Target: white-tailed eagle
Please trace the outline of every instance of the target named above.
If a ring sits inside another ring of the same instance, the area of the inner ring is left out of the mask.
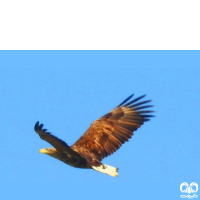
[[[145,95],[144,95],[132,100],[133,95],[131,95],[120,104],[117,107],[98,119],[94,121],[86,131],[74,144],[70,146],[62,140],[53,135],[46,130],[48,129],[43,129],[43,124],[36,123],[34,129],[39,135],[41,139],[45,140],[55,148],[45,148],[40,150],[39,153],[44,153],[57,159],[71,166],[79,168],[92,169],[110,175],[114,177],[118,176],[117,168],[101,163],[102,159],[112,154],[120,148],[122,144],[130,139],[135,131],[146,121],[150,120],[151,115],[148,113],[152,113],[153,111],[146,109],[153,106],[147,104],[152,100],[140,101]]]

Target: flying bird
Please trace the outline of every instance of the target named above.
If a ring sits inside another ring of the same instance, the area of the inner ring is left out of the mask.
[[[152,100],[140,101],[145,95],[139,97],[132,100],[133,94],[127,98],[115,108],[103,116],[93,122],[83,135],[72,145],[70,146],[62,140],[48,132],[47,133],[47,129],[43,129],[43,124],[36,123],[34,129],[39,135],[41,139],[46,141],[51,144],[55,148],[44,148],[38,152],[46,154],[59,160],[71,166],[79,168],[92,169],[109,175],[114,177],[118,176],[118,168],[104,164],[100,161],[106,157],[112,154],[120,148],[122,144],[129,140],[132,136],[134,131],[136,131],[145,121],[149,121],[152,116],[154,115],[150,115],[153,111],[146,109],[153,106],[147,104]]]

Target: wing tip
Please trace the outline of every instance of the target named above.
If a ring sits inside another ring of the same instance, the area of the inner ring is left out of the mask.
[[[155,117],[155,115],[141,114],[140,116],[144,119],[146,120],[144,121],[148,121],[152,118],[150,117]]]
[[[34,127],[35,132],[36,131],[39,125],[39,121],[37,121]]]
[[[134,93],[132,94],[128,97],[122,102],[116,107],[119,107],[121,106],[131,99],[134,95]]]
[[[36,132],[39,131],[44,131],[44,132],[48,129],[42,129],[44,125],[43,124],[39,124],[39,121],[37,121],[34,127],[34,129]]]

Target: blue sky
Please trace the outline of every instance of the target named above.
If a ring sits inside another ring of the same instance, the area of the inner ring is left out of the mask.
[[[200,184],[200,161],[199,157],[200,135],[199,121],[200,113],[199,109],[200,89],[200,51],[195,51],[0,51],[0,111],[1,131],[0,135],[1,141],[0,149],[1,153],[0,166],[0,183],[2,187],[2,196],[12,199],[17,197],[27,199],[46,198],[51,199],[67,197],[66,199],[86,196],[99,199],[105,198],[144,199],[151,197],[155,199],[180,199],[180,193],[179,187],[182,182],[195,182]],[[132,139],[123,145],[121,149],[111,156],[107,157],[103,162],[119,168],[119,177],[115,178],[90,170],[85,170],[73,168],[46,155],[39,154],[39,149],[51,146],[46,142],[40,139],[33,129],[35,123],[39,120],[52,133],[71,145],[80,137],[93,121],[110,111],[132,93],[137,97],[146,93],[145,101],[151,99],[156,116],[136,131]]]

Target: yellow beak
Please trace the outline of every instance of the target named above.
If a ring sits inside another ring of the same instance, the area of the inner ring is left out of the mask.
[[[39,153],[47,153],[49,152],[45,149],[41,149],[40,148]]]

